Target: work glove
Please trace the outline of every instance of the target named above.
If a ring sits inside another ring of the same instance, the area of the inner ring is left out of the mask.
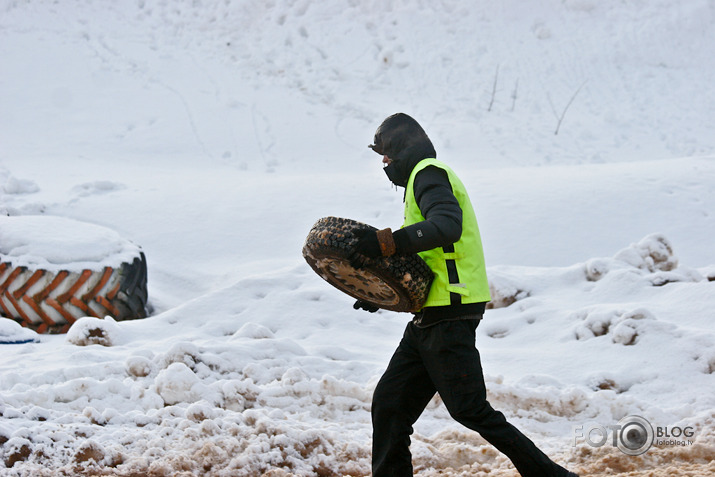
[[[348,257],[348,259],[352,267],[357,269],[364,268],[366,264],[366,259],[372,259],[384,256],[391,256],[396,252],[396,248],[391,229],[387,228],[382,230],[364,229],[356,229],[353,234],[357,240],[353,245]]]
[[[360,310],[360,309],[373,313],[379,310],[379,307],[369,302],[362,300],[359,299],[354,303],[353,308],[356,310]]]

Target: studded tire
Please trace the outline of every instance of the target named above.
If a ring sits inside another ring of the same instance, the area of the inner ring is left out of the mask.
[[[40,333],[65,333],[78,318],[88,316],[102,318],[109,315],[117,321],[147,317],[147,265],[144,253],[140,252],[131,262],[124,262],[118,267],[105,267],[97,270],[87,269],[73,272],[65,271],[53,272],[42,269],[31,269],[25,266],[15,267],[9,262],[0,262],[0,315],[14,319],[23,325]]]
[[[369,302],[383,309],[401,312],[415,312],[421,309],[426,300],[433,278],[433,273],[424,261],[416,254],[368,259],[364,268],[356,269],[349,264],[348,257],[356,240],[354,232],[361,229],[377,230],[375,227],[349,219],[334,217],[325,217],[315,223],[307,236],[302,252],[306,261],[315,272],[330,284],[354,298]]]

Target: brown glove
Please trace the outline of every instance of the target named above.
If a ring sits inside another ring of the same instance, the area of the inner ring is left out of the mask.
[[[365,258],[376,258],[382,256],[390,256],[396,253],[396,245],[390,228],[380,230],[364,229],[355,230],[354,235],[357,239],[348,257],[351,264],[354,268],[363,268],[365,264]]]

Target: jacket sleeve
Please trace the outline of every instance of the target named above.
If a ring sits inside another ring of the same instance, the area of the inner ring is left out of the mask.
[[[429,166],[418,173],[415,178],[414,187],[415,199],[425,220],[405,227],[393,233],[398,252],[403,254],[419,252],[439,247],[446,247],[458,241],[462,232],[462,210],[453,192],[446,172],[436,167]]]

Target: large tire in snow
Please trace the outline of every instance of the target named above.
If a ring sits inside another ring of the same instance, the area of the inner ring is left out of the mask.
[[[139,247],[123,239],[109,229],[68,219],[56,217],[33,216],[29,217],[0,217],[0,314],[42,333],[65,333],[77,319],[87,316],[101,318],[110,315],[116,320],[143,318],[147,316],[147,267],[145,255]]]
[[[349,219],[334,217],[326,217],[317,221],[308,234],[302,252],[307,262],[314,271],[332,285],[352,297],[369,302],[383,309],[401,312],[415,312],[421,309],[427,298],[433,277],[433,273],[427,265],[417,254],[392,256],[375,259],[366,259],[366,266],[361,269],[353,268],[347,259],[356,240],[354,231],[360,229],[376,230],[375,227]]]

